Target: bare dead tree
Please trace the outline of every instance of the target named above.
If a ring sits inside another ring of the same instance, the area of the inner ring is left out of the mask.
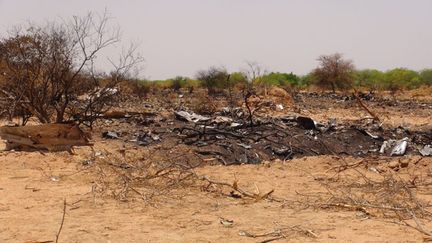
[[[114,69],[109,77],[105,77],[105,84],[101,83],[102,77],[95,73],[95,64],[103,50],[120,42],[120,30],[116,27],[111,27],[111,19],[106,10],[102,15],[90,13],[83,17],[74,16],[70,21],[63,21],[59,23],[53,21],[41,27],[31,23],[26,30],[18,29],[7,38],[0,40],[1,62],[6,64],[4,80],[0,85],[0,96],[9,110],[9,116],[15,116],[18,109],[23,110],[36,117],[43,123],[49,123],[53,121],[60,123],[69,120],[76,110],[76,103],[79,103],[79,97],[86,94],[95,98],[94,93],[98,93],[97,98],[83,105],[94,110],[99,106],[99,111],[103,106],[101,100],[107,100],[106,96],[113,95],[112,89],[120,82],[126,79],[134,67],[144,61],[140,55],[136,55],[137,49],[134,45],[121,55],[120,59],[117,63],[112,62]]]
[[[92,127],[95,120],[117,103],[119,91],[116,87],[122,81],[131,79],[130,75],[134,72],[139,72],[139,64],[143,62],[143,58],[137,51],[139,45],[131,43],[128,49],[125,49],[119,57],[118,61],[109,60],[112,65],[113,65],[114,69],[106,79],[104,84],[97,83],[96,87],[86,95],[83,104],[79,103],[78,107],[75,106],[74,113],[70,116],[76,118],[85,125]],[[91,69],[91,77],[96,77],[98,76],[93,67]],[[93,82],[99,82],[96,78]]]
[[[242,72],[243,74],[246,78],[248,82],[248,89],[252,89],[254,84],[256,83],[260,83],[261,78],[268,72],[257,62],[253,61],[245,61],[246,67],[247,68],[244,68]]]
[[[265,72],[265,70],[260,66],[258,62],[252,61],[245,61],[247,67],[243,72],[249,81],[251,82],[255,81],[262,76]]]
[[[250,98],[255,95],[254,85],[256,84],[260,85],[261,83],[262,76],[264,76],[267,72],[259,63],[251,61],[245,61],[247,68],[245,68],[242,72],[245,77],[246,77],[247,81],[247,85],[243,91],[243,98],[244,104],[248,112],[248,117],[249,125],[252,126],[254,125],[253,118],[255,111],[259,109],[259,108],[256,109],[251,107],[251,105],[249,101]],[[266,95],[267,93],[267,87],[264,87],[265,93]]]

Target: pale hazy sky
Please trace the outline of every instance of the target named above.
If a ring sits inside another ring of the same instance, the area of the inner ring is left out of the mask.
[[[146,60],[144,75],[152,79],[170,78],[176,75],[193,76],[197,70],[206,68],[212,65],[223,65],[231,71],[242,69],[245,60],[260,62],[267,70],[305,74],[317,65],[316,59],[319,55],[339,52],[352,59],[358,68],[374,68],[385,70],[397,67],[405,67],[418,70],[432,66],[432,0],[144,0],[140,1],[88,0],[0,0],[0,36],[4,36],[6,29],[29,20],[34,21],[69,17],[73,15],[83,15],[90,11],[102,12],[106,7],[123,31],[124,40],[140,40],[141,50]]]

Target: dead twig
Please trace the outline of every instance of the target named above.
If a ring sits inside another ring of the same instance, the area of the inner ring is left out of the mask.
[[[64,199],[63,207],[63,211],[61,223],[58,231],[56,235],[56,238],[55,243],[58,243],[59,237],[63,227],[65,219],[66,209],[67,204],[66,203],[66,199]]]
[[[293,226],[285,227],[284,227],[276,229],[270,232],[259,234],[252,233],[245,231],[240,231],[238,235],[253,238],[257,238],[272,237],[265,240],[259,242],[263,243],[264,242],[269,242],[278,240],[282,239],[286,239],[295,234],[300,234],[304,236],[315,238],[319,236],[311,230],[310,229],[306,229],[298,225]]]
[[[408,223],[405,220],[404,222],[407,226],[411,227],[428,236],[428,237],[432,237],[432,233],[429,230],[425,229],[423,225],[416,216],[414,212],[412,210],[408,210],[408,214],[409,213],[416,224],[416,226],[413,226]]]
[[[374,121],[377,121],[379,124],[381,121],[377,115],[373,112],[365,105],[361,99],[356,93],[356,92],[357,91],[353,92],[353,95],[357,101],[360,106],[369,114],[373,117]]]
[[[230,183],[213,180],[206,176],[200,176],[196,174],[194,175],[200,180],[208,182],[211,186],[213,184],[227,187],[241,194],[242,196],[254,199],[258,201],[269,198],[274,191],[274,189],[273,189],[268,192],[263,194],[257,193],[251,193],[244,190],[238,186],[238,182],[236,179],[231,185]]]

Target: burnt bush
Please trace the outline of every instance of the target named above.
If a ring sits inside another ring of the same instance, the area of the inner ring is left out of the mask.
[[[96,115],[106,108],[107,101],[113,101],[109,98],[118,93],[117,85],[130,77],[130,72],[144,59],[136,53],[137,47],[133,45],[121,54],[118,62],[112,62],[113,68],[109,75],[101,75],[95,71],[95,65],[102,50],[119,42],[120,36],[118,28],[111,30],[110,23],[110,18],[107,14],[97,15],[91,13],[83,17],[74,17],[68,21],[59,23],[52,21],[43,26],[32,24],[27,28],[14,31],[7,37],[0,40],[0,59],[3,80],[0,84],[0,99],[8,114],[8,118],[15,117],[19,111],[27,111],[26,116],[34,116],[42,123],[56,122],[60,123],[72,119],[88,117],[89,112]]]

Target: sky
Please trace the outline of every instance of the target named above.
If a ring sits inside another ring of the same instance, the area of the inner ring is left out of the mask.
[[[246,61],[257,62],[268,71],[281,72],[292,72],[302,75],[307,73],[318,65],[316,60],[319,56],[338,52],[343,54],[345,58],[353,60],[358,69],[373,68],[384,70],[401,67],[419,70],[432,67],[432,0],[139,0],[76,0],[72,1],[60,0],[0,0],[0,37],[6,37],[8,29],[28,21],[39,23],[49,20],[66,19],[75,15],[84,15],[90,11],[101,12],[106,8],[113,18],[113,23],[122,29],[124,46],[130,41],[141,43],[139,49],[145,58],[145,66],[142,75],[150,79],[165,79],[179,75],[193,77],[197,71],[212,66],[224,66],[230,71],[244,70]],[[120,48],[111,48],[106,56],[112,56],[118,53]]]

